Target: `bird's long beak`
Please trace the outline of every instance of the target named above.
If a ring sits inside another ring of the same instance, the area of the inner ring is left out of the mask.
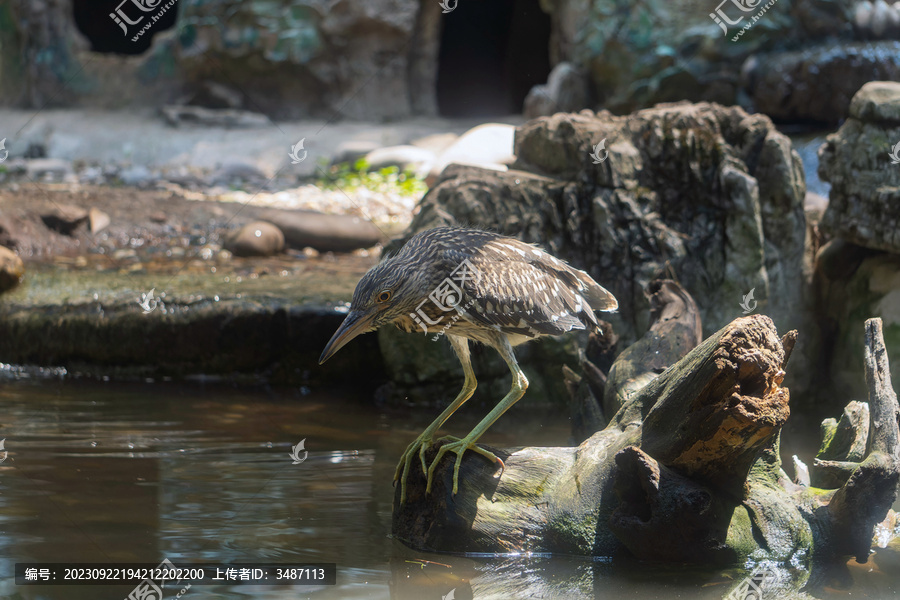
[[[351,311],[331,338],[327,344],[319,360],[319,364],[323,363],[331,357],[341,348],[354,338],[363,333],[367,332],[371,326],[375,316],[374,314],[368,314],[356,311]]]

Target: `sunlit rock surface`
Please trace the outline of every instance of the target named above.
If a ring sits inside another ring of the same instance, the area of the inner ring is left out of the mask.
[[[855,385],[863,366],[853,358],[858,356],[862,345],[855,333],[869,315],[880,315],[884,321],[884,334],[892,361],[895,380],[900,376],[900,82],[874,82],[866,85],[854,96],[850,109],[850,117],[836,133],[830,135],[820,150],[820,175],[831,184],[830,199],[820,227],[835,239],[819,251],[816,266],[816,295],[819,299],[819,317],[826,340],[824,362],[838,393],[858,393]]]
[[[854,97],[850,109],[850,117],[835,134],[829,136],[820,151],[820,175],[832,184],[828,209],[824,215],[823,226],[832,234],[864,247],[900,253],[900,82],[873,82],[865,85]]]

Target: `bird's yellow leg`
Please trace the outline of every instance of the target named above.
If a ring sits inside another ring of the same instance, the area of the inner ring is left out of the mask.
[[[425,451],[431,446],[434,434],[458,408],[472,396],[477,386],[477,382],[471,364],[467,338],[447,334],[448,339],[459,358],[463,368],[465,376],[463,387],[455,399],[407,448],[400,460],[396,469],[394,477],[395,483],[399,478],[401,482],[401,503],[405,502],[406,496],[406,483],[411,465],[415,460],[417,450],[424,474],[428,472],[425,460]],[[459,438],[450,438],[456,440]]]
[[[511,346],[505,337],[498,339],[494,346],[507,363],[512,373],[512,384],[509,392],[487,416],[466,436],[459,440],[455,440],[441,446],[427,473],[427,482],[426,493],[430,492],[435,469],[446,452],[452,452],[457,455],[453,475],[453,484],[452,495],[458,493],[458,476],[463,456],[466,450],[470,450],[500,464],[502,470],[504,466],[501,459],[492,453],[476,445],[477,441],[486,430],[523,396],[528,386],[528,381],[518,365]]]

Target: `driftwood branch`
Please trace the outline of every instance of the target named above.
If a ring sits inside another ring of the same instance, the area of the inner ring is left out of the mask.
[[[757,453],[769,443],[788,416],[788,392],[780,386],[786,353],[769,317],[756,315],[736,320],[703,342],[633,395],[606,427],[575,448],[525,448],[506,451],[491,449],[507,463],[504,473],[497,479],[495,466],[475,454],[466,455],[461,469],[459,494],[450,497],[452,462],[446,459],[438,467],[431,495],[425,495],[422,471],[410,473],[407,502],[401,505],[396,495],[393,522],[394,535],[415,548],[450,551],[508,552],[533,550],[588,554],[612,554],[628,548],[635,554],[678,560],[716,555],[724,540],[720,539],[724,512],[709,506],[738,502],[745,477]],[[692,488],[694,501],[675,503],[641,500],[638,491],[661,486],[664,492],[656,498],[679,497],[668,490]],[[628,520],[628,515],[644,515],[650,510],[650,527]],[[653,463],[660,465],[660,484],[653,483]],[[646,550],[646,539],[655,538],[653,551]],[[617,510],[615,533],[610,527],[610,519]],[[687,549],[685,539],[696,545]],[[628,449],[619,460],[616,453]]]
[[[836,554],[851,554],[860,564],[867,560],[876,525],[883,521],[897,498],[900,478],[900,410],[896,394],[892,386],[886,348],[884,344],[882,319],[869,319],[866,323],[865,346],[865,364],[870,418],[867,455],[832,498],[823,517],[831,529],[831,541]]]

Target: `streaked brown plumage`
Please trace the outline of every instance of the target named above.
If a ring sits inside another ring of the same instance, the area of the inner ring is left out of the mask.
[[[430,491],[434,469],[446,452],[456,452],[453,493],[458,490],[458,473],[464,451],[472,450],[503,465],[499,458],[474,444],[486,429],[523,395],[528,383],[516,361],[512,347],[544,335],[557,335],[598,324],[593,311],[613,311],[618,307],[615,297],[588,276],[538,248],[515,239],[476,229],[442,227],[422,232],[412,237],[396,255],[387,258],[367,272],[356,287],[348,316],[323,351],[320,363],[325,361],[353,337],[391,323],[408,332],[444,333],[459,357],[465,373],[464,388],[450,405],[406,450],[394,477],[401,480],[401,501],[405,500],[408,471],[417,451],[428,478],[427,490]],[[464,438],[442,446],[430,467],[426,467],[424,455],[437,430],[473,393],[477,384],[470,364],[468,339],[484,343],[496,349],[508,364],[513,376],[511,390],[481,423]]]

